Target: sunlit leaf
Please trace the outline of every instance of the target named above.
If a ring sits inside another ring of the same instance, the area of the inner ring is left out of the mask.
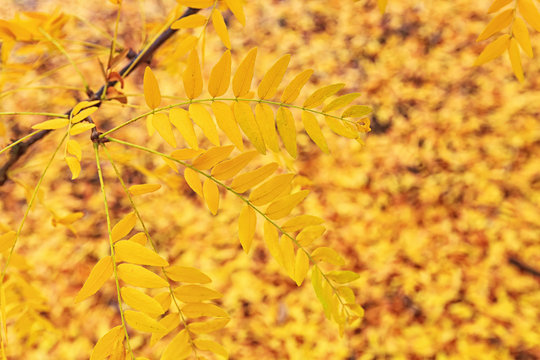
[[[152,109],[159,107],[161,102],[161,95],[157,80],[151,69],[147,66],[145,69],[143,83],[145,100],[148,106]]]
[[[270,68],[261,81],[258,88],[258,97],[262,99],[271,99],[275,94],[279,85],[280,84],[287,69],[291,56],[287,54],[278,59],[274,65]]]
[[[172,279],[172,280],[177,281],[189,283],[196,283],[205,284],[211,282],[211,278],[197,269],[192,267],[186,267],[177,265],[173,265],[165,269],[166,275]]]
[[[206,178],[203,184],[203,192],[205,201],[209,209],[213,215],[217,214],[219,207],[219,198],[220,200],[219,190],[216,184],[212,179]]]
[[[306,100],[303,105],[304,107],[309,108],[313,108],[318,106],[322,104],[325,99],[333,95],[343,88],[346,85],[342,83],[338,83],[323,87],[313,92]]]
[[[174,22],[171,26],[172,29],[190,28],[194,28],[202,26],[206,23],[207,19],[203,15],[196,13],[198,14],[193,14],[186,17],[184,17]]]
[[[232,189],[240,193],[242,193],[262,182],[276,171],[278,167],[278,163],[270,163],[250,172],[239,175],[235,177],[231,185]]]
[[[160,303],[153,298],[139,290],[133,288],[123,287],[121,289],[121,295],[124,302],[129,306],[134,309],[145,313],[153,317],[155,317],[164,313],[164,310]]]
[[[194,130],[193,124],[190,118],[189,119],[189,114],[186,110],[178,108],[174,108],[170,110],[169,117],[171,123],[176,127],[183,137],[189,146],[194,149],[199,149],[197,137]]]
[[[235,119],[233,112],[229,106],[222,102],[216,101],[211,104],[216,120],[219,127],[225,134],[234,145],[240,150],[244,150],[243,139],[237,122]]]
[[[114,243],[129,234],[134,227],[136,223],[137,218],[135,213],[131,212],[123,217],[111,230],[111,238]]]
[[[533,57],[533,51],[531,46],[531,42],[528,30],[524,20],[520,17],[516,17],[513,24],[512,28],[512,32],[514,36],[525,53],[531,58]]]
[[[257,53],[257,48],[255,47],[250,50],[242,61],[238,67],[236,72],[233,78],[232,84],[235,97],[241,97],[249,93],[253,76],[254,70],[254,66]]]
[[[132,241],[124,240],[125,241],[120,241],[115,244],[116,258],[117,261],[123,261],[131,263],[143,265],[162,266],[167,266],[170,264],[155,252],[152,250],[144,246]]]
[[[96,293],[103,285],[113,274],[113,264],[111,256],[106,256],[101,259],[95,264],[90,273],[82,288],[78,293],[75,299],[75,303],[80,302]]]
[[[241,210],[238,222],[238,229],[239,239],[242,246],[245,252],[249,253],[255,232],[256,226],[256,214],[254,210],[250,206],[246,205]]]
[[[118,265],[117,269],[118,277],[123,281],[130,285],[138,287],[151,288],[159,288],[168,286],[168,282],[156,274],[141,266],[132,264],[124,264],[126,263]]]
[[[198,303],[202,301],[217,299],[222,297],[223,295],[216,291],[206,287],[199,285],[183,285],[174,289],[174,294],[176,298],[183,302],[188,303]]]
[[[302,114],[302,120],[304,128],[306,132],[313,141],[324,153],[329,154],[328,146],[316,117],[311,112],[304,111]]]
[[[198,55],[196,49],[191,51],[191,52],[188,58],[185,70],[183,74],[183,81],[185,92],[188,98],[191,99],[197,98],[202,92],[203,86],[202,73]]]
[[[319,247],[312,252],[311,257],[316,261],[323,261],[331,264],[338,265],[344,265],[345,261],[342,256],[338,254],[335,250],[328,247]]]
[[[229,49],[231,48],[231,45],[227,28],[226,24],[220,11],[216,9],[215,8],[212,12],[212,17],[211,15],[213,25],[216,32],[225,46]]]
[[[161,357],[161,360],[179,360],[187,358],[192,352],[189,335],[186,329],[183,329],[172,339],[165,349]]]
[[[486,27],[478,37],[476,41],[481,41],[487,39],[496,33],[502,30],[511,24],[514,14],[514,9],[508,9],[498,14],[490,21]]]
[[[210,75],[208,86],[208,92],[214,97],[220,96],[224,94],[228,89],[230,83],[231,69],[231,54],[229,50],[227,50],[213,68]]]
[[[309,69],[305,70],[296,76],[287,86],[284,90],[281,98],[281,102],[287,103],[291,103],[296,100],[299,95],[301,90],[307,82],[313,73],[313,70]]]
[[[189,115],[193,120],[202,130],[205,135],[214,145],[219,146],[220,144],[219,138],[216,126],[210,114],[206,108],[201,104],[194,103],[189,106]]]
[[[53,130],[62,128],[66,127],[69,123],[69,119],[58,118],[57,119],[53,119],[44,121],[39,123],[32,126],[32,129],[41,130]]]
[[[258,125],[256,121],[252,110],[249,104],[242,102],[235,102],[233,105],[234,114],[237,121],[240,127],[244,133],[247,137],[252,143],[259,152],[264,155],[266,153],[266,149],[262,135]]]
[[[129,187],[128,192],[133,196],[137,196],[154,192],[160,189],[162,185],[158,184],[136,184],[138,185],[133,185]]]
[[[303,201],[310,191],[307,190],[303,190],[280,198],[274,201],[270,204],[266,210],[266,214],[269,218],[274,220],[282,218],[288,215],[292,210],[295,207],[302,201]]]
[[[170,146],[175,147],[177,146],[176,142],[168,116],[164,113],[155,113],[152,120],[153,127],[157,130],[160,135]]]

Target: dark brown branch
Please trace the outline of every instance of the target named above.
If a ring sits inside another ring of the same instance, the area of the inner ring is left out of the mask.
[[[177,29],[172,29],[169,27],[164,31],[162,32],[158,38],[152,42],[148,48],[139,52],[125,67],[121,69],[120,74],[123,77],[127,77],[141,64],[150,61],[155,51],[165,42],[177,32]],[[0,187],[8,180],[8,171],[27,151],[31,146],[43,138],[53,130],[44,130],[35,134],[26,141],[20,143],[14,146],[10,151],[8,160],[0,169]],[[114,86],[118,81],[111,81],[104,85],[95,93],[89,97],[89,101],[102,99],[101,98],[106,88]],[[188,8],[178,19],[197,13],[199,9]],[[70,115],[71,109],[65,113]]]
[[[522,271],[530,274],[537,277],[540,277],[540,270],[536,269],[529,265],[523,262],[516,257],[512,256],[508,256],[508,262],[513,265],[517,267],[518,269]]]

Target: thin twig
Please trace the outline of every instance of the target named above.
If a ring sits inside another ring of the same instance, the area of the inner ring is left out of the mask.
[[[130,61],[120,72],[121,77],[127,77],[141,64],[150,60],[157,49],[178,31],[177,29],[171,29],[170,25],[166,30],[161,33],[151,44],[139,52],[137,56]],[[24,142],[19,143],[11,149],[9,158],[5,164],[0,169],[0,187],[8,180],[7,174],[9,170],[27,151],[31,146],[43,138],[53,130],[44,130],[37,133]],[[118,81],[110,81],[105,85],[104,85],[95,93],[90,96],[88,101],[99,100],[107,87],[113,87]],[[197,13],[199,9],[188,8],[178,19]],[[71,109],[65,113],[69,115],[72,109]]]

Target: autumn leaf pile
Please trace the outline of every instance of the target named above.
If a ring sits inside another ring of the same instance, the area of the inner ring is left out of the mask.
[[[109,161],[102,164],[116,250],[124,264],[118,266],[120,279],[131,285],[141,280],[143,266],[160,266],[171,279],[191,279],[209,290],[216,329],[212,335],[234,359],[502,358],[540,358],[540,279],[535,270],[540,271],[540,159],[538,33],[529,28],[533,58],[521,56],[523,82],[514,60],[502,56],[477,67],[486,45],[477,38],[506,36],[498,30],[516,32],[520,22],[487,28],[494,17],[487,13],[492,3],[463,1],[430,3],[389,0],[382,15],[377,1],[277,2],[246,2],[244,27],[232,13],[208,12],[214,22],[229,24],[228,38],[208,29],[204,57],[198,58],[189,50],[201,18],[174,25],[184,30],[156,54],[146,72],[144,66],[115,89],[128,98],[128,107],[117,101],[102,105],[95,119],[97,128],[109,129],[145,112],[176,100],[167,96],[198,98],[200,80],[206,91],[214,64],[231,60],[233,71],[257,45],[253,84],[259,84],[270,67],[289,68],[277,95],[298,73],[315,69],[299,100],[325,85],[343,83],[335,95],[355,94],[355,103],[372,105],[371,132],[360,142],[335,134],[325,123],[320,136],[303,129],[310,115],[298,116],[296,146],[278,130],[280,154],[257,155],[263,146],[271,150],[272,140],[249,137],[253,150],[250,171],[272,161],[287,169],[276,182],[311,193],[291,214],[308,214],[325,219],[324,243],[343,255],[345,268],[360,274],[350,285],[365,313],[363,320],[348,327],[340,338],[339,327],[329,320],[310,284],[298,286],[291,266],[278,263],[267,245],[270,231],[260,219],[254,226],[250,209],[229,192],[220,193],[199,173],[180,176],[171,169],[171,161],[190,161],[201,153],[170,153],[176,143],[161,112],[122,129],[121,136],[172,157],[155,156],[113,143],[106,145],[126,184],[121,186]],[[17,269],[18,296],[28,300],[19,320],[10,324],[9,352],[18,358],[87,359],[101,337],[101,349],[113,349],[121,333],[115,284],[110,279],[99,290],[84,284],[96,265],[101,275],[112,271],[107,227],[92,146],[87,128],[77,145],[60,149],[66,159],[54,161],[39,193],[10,266]],[[41,33],[18,49],[19,64],[1,73],[2,111],[47,111],[61,113],[83,99],[84,85],[69,63]],[[115,5],[107,2],[96,11],[72,1],[60,10],[75,17],[66,20],[55,10],[54,1],[43,1],[38,7],[7,5],[6,14],[14,15],[15,9],[53,13],[55,21],[34,15],[50,35],[60,38],[92,87],[103,83],[95,54],[106,60],[110,42],[101,29],[114,33]],[[44,138],[12,171],[12,181],[0,187],[0,234],[19,223],[34,185],[61,137]],[[118,36],[124,46],[138,49],[145,36],[153,36],[163,24],[168,12],[153,1],[139,5],[125,1]],[[133,330],[129,338],[138,355],[154,359],[172,341],[181,342],[186,333],[176,332],[161,340]],[[2,118],[1,147],[29,133],[41,119],[22,117]],[[126,304],[143,302],[157,314],[166,298],[155,291],[149,296],[130,287],[121,287]],[[130,206],[134,201],[159,250],[151,254],[152,264],[142,264],[132,254],[151,251],[144,232]],[[215,144],[203,125],[196,132],[205,149],[218,146],[220,155],[240,143],[227,133],[228,144]],[[176,320],[152,323],[133,308],[125,313],[129,324],[142,324],[138,330],[174,324]],[[215,114],[229,111],[239,116],[241,104],[225,108],[216,101],[209,108]],[[187,116],[179,111],[167,115],[188,143],[190,138],[172,119]],[[205,356],[222,353],[220,348],[203,340],[199,348],[214,346]],[[252,234],[239,232],[239,220],[255,227]],[[34,64],[24,63],[39,50],[57,55],[37,57]],[[179,296],[190,296],[189,287],[187,283],[175,289]],[[159,87],[160,98],[148,96],[150,87]],[[199,64],[204,75],[185,71]],[[193,104],[184,111],[191,114],[202,110]],[[56,127],[74,123],[66,119],[58,119]],[[291,124],[289,116],[283,109],[282,122]],[[253,97],[266,99],[260,87]],[[163,1],[169,10],[176,2]]]

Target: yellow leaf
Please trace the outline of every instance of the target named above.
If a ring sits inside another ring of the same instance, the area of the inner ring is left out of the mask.
[[[219,127],[236,147],[240,150],[243,150],[243,138],[233,113],[230,107],[226,104],[222,102],[216,101],[212,103],[212,109],[216,118],[216,121]]]
[[[70,170],[72,174],[72,180],[76,179],[79,175],[81,170],[81,167],[79,162],[77,158],[70,156],[66,156],[65,159]]]
[[[336,251],[328,247],[319,247],[312,252],[311,256],[314,261],[323,261],[331,264],[338,265],[344,265],[345,261]]]
[[[512,28],[512,32],[514,36],[525,53],[531,58],[533,57],[533,50],[532,50],[530,38],[528,30],[524,20],[522,18],[516,17],[513,24]]]
[[[223,295],[216,291],[203,286],[197,285],[183,285],[174,289],[174,294],[176,298],[183,302],[188,303],[198,303],[202,301],[217,299],[222,297]]]
[[[174,136],[171,125],[167,116],[165,113],[155,113],[152,120],[153,127],[157,130],[160,135],[170,146],[175,147],[177,146],[175,137]]]
[[[360,275],[354,272],[350,271],[331,271],[327,273],[326,272],[326,277],[337,283],[342,284],[348,283],[358,279]]]
[[[164,313],[164,310],[160,303],[153,298],[139,290],[133,288],[123,287],[121,289],[121,295],[123,300],[127,305],[136,310],[146,313],[152,317],[156,317]]]
[[[360,93],[350,93],[338,97],[323,107],[322,111],[325,112],[329,112],[333,110],[339,109],[343,107],[348,105],[358,97],[360,96]]]
[[[137,233],[128,239],[129,240],[144,246],[147,242],[147,238],[145,233],[143,232],[141,232]]]
[[[300,230],[309,226],[320,225],[325,221],[318,217],[310,215],[300,215],[289,220],[284,223],[281,227],[284,231],[288,232],[292,232]]]
[[[520,13],[523,17],[536,31],[540,31],[540,14],[538,10],[534,4],[532,0],[517,0]]]
[[[353,105],[345,110],[342,114],[342,118],[354,117],[358,118],[362,118],[372,113],[373,109],[369,106],[361,105]]]
[[[253,171],[242,174],[234,178],[231,185],[232,189],[239,193],[242,193],[262,182],[276,171],[278,167],[277,163],[274,162],[263,166]]]
[[[275,220],[282,218],[288,215],[292,210],[295,207],[302,201],[303,201],[310,191],[307,190],[303,190],[280,198],[272,202],[268,207],[266,211],[266,214],[270,219]]]
[[[44,121],[39,123],[32,126],[32,129],[41,130],[53,130],[62,128],[66,127],[69,123],[69,119],[58,118],[57,119],[53,119]]]
[[[249,93],[253,76],[254,70],[254,66],[257,53],[257,48],[255,47],[250,50],[245,57],[238,67],[236,72],[233,78],[233,84],[232,82],[234,97],[240,97],[245,95]]]
[[[193,8],[201,9],[210,7],[214,4],[214,0],[177,0],[177,2],[181,5]]]
[[[266,149],[263,138],[257,123],[254,116],[253,112],[249,104],[242,102],[235,102],[233,105],[234,114],[237,121],[241,129],[258,151],[262,154],[266,154]]]
[[[117,266],[118,277],[123,281],[130,285],[138,287],[151,288],[160,288],[169,286],[168,282],[156,274],[152,272],[141,266],[132,264],[126,264],[124,263]]]
[[[213,215],[217,214],[219,207],[219,190],[217,186],[213,180],[206,178],[203,184],[203,192],[205,201],[209,209]]]
[[[88,277],[80,291],[78,293],[75,299],[75,303],[78,303],[96,293],[108,279],[112,276],[113,272],[113,265],[111,256],[106,256],[98,261],[91,271]]]
[[[275,123],[274,118],[274,114],[271,107],[268,104],[258,103],[255,109],[255,116],[256,122],[260,130],[265,144],[271,151],[275,152],[279,152],[279,146]]]
[[[136,223],[137,218],[135,213],[131,212],[122,218],[113,228],[111,232],[111,238],[114,243],[129,234],[134,227]]]
[[[118,342],[123,342],[125,336],[123,328],[121,325],[115,327],[110,330],[100,338],[94,347],[91,355],[90,360],[103,360],[107,358],[111,354],[115,347]]]
[[[333,132],[339,135],[349,138],[354,139],[358,137],[359,135],[358,131],[355,125],[330,116],[325,116],[325,122]]]
[[[225,327],[230,320],[227,318],[214,318],[216,319],[211,319],[207,321],[190,323],[187,328],[192,332],[196,334],[204,334],[216,331],[221,329]]]
[[[302,115],[302,120],[304,128],[306,132],[313,141],[324,153],[329,154],[329,149],[319,124],[316,118],[312,113],[303,110]]]
[[[157,266],[167,266],[170,264],[155,252],[153,250],[149,249],[144,246],[132,241],[124,240],[125,241],[120,241],[115,244],[116,257],[116,261],[118,262],[122,261],[135,264]]]
[[[143,83],[144,92],[145,100],[148,106],[152,109],[159,107],[161,102],[161,96],[160,91],[157,80],[154,75],[151,69],[147,66],[145,69]]]
[[[322,285],[322,281],[323,281],[321,272],[316,266],[312,267],[312,271],[311,282],[317,297],[321,303],[325,312],[325,314],[328,318],[327,312],[328,314],[328,303],[324,295]]]
[[[177,265],[173,265],[165,269],[165,271],[168,277],[175,281],[190,283],[196,283],[205,284],[211,282],[211,278],[199,270],[195,268],[191,267],[186,267]]]
[[[198,37],[192,36],[194,35],[187,34],[181,41],[177,46],[174,53],[174,58],[180,58],[195,48],[198,42]]]
[[[202,104],[195,103],[189,106],[189,113],[194,122],[200,127],[205,135],[214,145],[219,146],[220,144],[218,133],[214,122],[210,114]]]
[[[322,236],[325,231],[326,230],[324,226],[320,225],[312,225],[314,226],[309,226],[304,228],[297,236],[296,239],[299,244],[304,247],[309,245],[315,240],[321,236]]]
[[[184,177],[186,181],[186,182],[194,192],[198,194],[199,196],[203,197],[203,192],[202,185],[200,180],[199,175],[196,171],[189,168],[185,168],[184,171]]]
[[[279,241],[279,236],[277,230],[274,225],[268,221],[264,221],[264,239],[267,247],[270,253],[275,260],[283,267],[283,255],[282,257]]]
[[[378,0],[378,6],[381,13],[382,14],[384,13],[388,2],[388,0]]]
[[[71,112],[71,115],[74,116],[78,114],[79,114],[80,111],[86,108],[88,108],[101,102],[101,100],[96,100],[92,101],[84,101],[80,102],[74,106]]]
[[[218,35],[225,46],[229,49],[231,48],[231,44],[230,41],[227,27],[225,23],[222,15],[220,11],[216,9],[214,9],[212,13],[212,21],[215,30]]]
[[[292,240],[286,236],[282,236],[280,240],[280,247],[281,255],[283,259],[283,265],[288,275],[291,279],[295,280],[295,255],[294,246]]]
[[[245,26],[245,15],[243,9],[243,4],[242,0],[225,0],[227,6],[242,25],[243,26]]]
[[[171,153],[171,157],[178,160],[184,160],[191,159],[201,154],[202,150],[189,149],[185,148],[187,149],[181,149],[175,150]]]
[[[80,134],[95,127],[95,125],[96,124],[84,122],[86,123],[78,123],[72,126],[69,132],[70,135],[73,136]]]
[[[355,303],[355,296],[353,291],[350,287],[344,286],[342,286],[337,288],[337,292],[342,299],[348,304]]]
[[[239,240],[245,252],[249,253],[255,232],[256,226],[256,214],[254,210],[250,206],[246,205],[242,208],[239,216],[238,225],[238,230]]]
[[[221,345],[215,341],[198,338],[193,341],[196,347],[201,350],[205,351],[209,351],[226,359],[228,359],[229,358],[227,350]]]
[[[281,102],[286,103],[292,103],[299,96],[300,92],[303,87],[307,82],[313,73],[313,70],[309,69],[305,70],[296,76],[287,86],[284,90],[281,98]]]
[[[189,318],[208,317],[219,317],[230,318],[227,312],[221,308],[214,304],[206,303],[188,303],[182,308],[182,312],[185,316]]]
[[[253,190],[250,195],[249,199],[253,204],[257,206],[261,206],[266,204],[273,200],[283,193],[283,189],[288,185],[289,185],[294,177],[294,174],[280,174],[268,180]]]
[[[303,250],[299,249],[297,252],[295,260],[295,268],[294,273],[295,275],[294,279],[298,287],[299,286],[303,283],[309,269],[309,259],[307,255]]]
[[[491,13],[496,12],[514,0],[494,0],[492,4],[488,10],[488,13]]]
[[[188,333],[185,328],[175,336],[167,346],[161,357],[161,360],[181,360],[186,358],[192,353],[192,348],[190,342],[190,338]]]
[[[78,114],[73,116],[71,120],[72,124],[78,123],[79,122],[85,119],[98,110],[98,107],[91,107],[83,110],[79,113]]]
[[[277,112],[276,121],[278,131],[284,144],[287,151],[293,158],[297,157],[296,130],[294,117],[291,112],[288,108],[280,107]]]
[[[258,153],[257,151],[253,150],[241,154],[237,156],[232,159],[224,161],[220,163],[213,168],[211,173],[213,177],[219,180],[227,180],[233,177],[245,167]]]
[[[158,184],[139,184],[137,185],[133,185],[128,189],[130,194],[133,196],[136,196],[151,193],[156,191],[160,189],[162,185]]]
[[[258,97],[262,99],[269,99],[273,97],[277,91],[278,86],[281,82],[286,71],[291,57],[289,54],[286,54],[276,61],[276,62],[268,71],[264,76],[259,85],[258,90]]]
[[[223,95],[227,90],[229,86],[230,82],[231,70],[231,54],[229,50],[227,50],[213,68],[210,75],[208,86],[208,90],[211,96],[215,97]]]
[[[205,25],[205,24],[207,20],[203,15],[196,13],[198,14],[193,14],[186,17],[184,17],[174,22],[171,26],[172,29],[193,28],[199,27]]]
[[[70,139],[67,144],[67,152],[75,156],[79,162],[81,161],[82,157],[82,150],[80,144],[75,140]]]
[[[11,248],[12,248],[16,241],[17,236],[15,231],[10,231],[6,233],[5,233],[0,236],[0,252],[3,252]]]
[[[152,122],[153,118],[153,114],[149,114],[146,118],[146,127],[148,135],[149,136],[153,136],[156,130],[154,127]]]
[[[164,156],[161,156],[162,159],[170,169],[171,168],[174,172],[179,173],[177,166],[177,163],[170,159]]]
[[[342,83],[338,83],[336,84],[328,85],[313,92],[305,101],[303,105],[306,108],[313,108],[318,106],[323,103],[325,99],[333,95],[343,88],[346,85]]]
[[[136,311],[130,310],[125,310],[124,315],[126,322],[133,328],[140,331],[153,333],[154,332],[161,332],[166,331],[166,328],[157,321],[148,315],[144,313]]]
[[[500,56],[504,53],[508,47],[510,41],[510,37],[508,34],[504,34],[491,43],[486,46],[482,52],[475,61],[474,66],[478,66],[488,62]]]
[[[208,150],[196,158],[193,162],[194,167],[200,170],[206,170],[211,168],[215,165],[224,160],[228,157],[234,148],[231,144],[227,146],[223,146],[213,147]]]
[[[523,69],[522,68],[520,57],[518,44],[515,38],[512,38],[508,50],[509,57],[511,62],[512,68],[516,77],[520,82],[524,81]]]
[[[178,313],[169,313],[161,319],[160,318],[159,323],[165,327],[167,331],[161,332],[152,333],[150,341],[150,346],[154,345],[162,338],[175,329],[180,325],[180,318]]]
[[[510,25],[514,16],[514,9],[508,9],[498,14],[490,21],[486,27],[478,37],[476,41],[481,41],[487,39],[496,33],[502,30],[506,27]]]
[[[164,312],[168,310],[169,310],[170,306],[172,302],[171,295],[169,291],[165,291],[155,295],[153,298],[161,307]]]
[[[186,68],[183,74],[183,81],[185,92],[188,98],[191,99],[197,98],[202,92],[203,84],[201,69],[197,51],[195,48],[191,52],[188,58]]]
[[[189,146],[194,149],[199,149],[198,144],[197,137],[194,130],[192,122],[189,117],[189,114],[185,109],[175,108],[171,109],[169,114],[171,123],[177,128]]]

